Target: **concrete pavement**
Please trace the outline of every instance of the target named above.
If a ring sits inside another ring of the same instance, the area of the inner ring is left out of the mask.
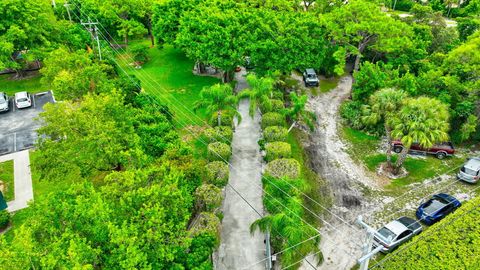
[[[14,212],[21,209],[26,208],[29,201],[33,201],[33,191],[31,174],[30,167],[29,150],[25,150],[17,152],[11,154],[0,156],[0,162],[8,161],[9,160],[13,160],[14,164],[14,190],[15,200],[8,202],[8,206],[7,210],[10,212]]]
[[[260,117],[257,113],[253,119],[249,116],[249,101],[245,99],[240,102],[238,109],[242,117],[241,123],[237,126],[233,136],[232,145],[232,153],[229,184],[233,187],[226,186],[226,192],[223,204],[223,214],[221,240],[220,246],[214,258],[215,269],[222,270],[242,269],[265,270],[265,261],[257,263],[265,258],[265,251],[264,234],[257,232],[250,234],[250,225],[259,218],[259,213],[263,214],[261,171],[262,165],[258,142],[260,135]],[[240,91],[248,87],[244,76],[245,70],[236,74],[237,86],[236,90]],[[249,202],[250,206],[234,191],[232,187],[245,198]]]

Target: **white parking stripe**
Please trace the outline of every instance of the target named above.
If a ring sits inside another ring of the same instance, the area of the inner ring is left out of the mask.
[[[35,100],[35,95],[32,95],[33,107],[34,109],[36,107]]]

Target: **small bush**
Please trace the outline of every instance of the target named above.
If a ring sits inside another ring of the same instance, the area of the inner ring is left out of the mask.
[[[277,99],[279,100],[283,99],[283,92],[278,90],[274,90],[272,93],[272,97],[273,99]],[[297,81],[295,80],[294,80],[295,82]]]
[[[231,127],[233,126],[233,122],[234,116],[229,112],[223,111],[221,117],[221,126],[226,126]],[[217,113],[214,113],[211,117],[209,123],[209,124],[213,127],[219,126],[218,125]]]
[[[214,214],[209,212],[201,212],[198,216],[198,217],[190,229],[190,234],[195,237],[201,234],[205,234],[205,233],[214,235],[218,238],[220,233],[220,229],[221,223],[220,219]]]
[[[283,101],[278,99],[272,99],[271,102],[271,108],[269,111],[265,106],[261,105],[260,104],[260,109],[262,113],[275,112],[277,112],[285,108],[284,105]]]
[[[274,112],[270,112],[263,115],[262,116],[261,126],[263,130],[264,129],[267,127],[272,126],[285,126],[285,120],[284,116],[279,113]]]
[[[196,199],[197,203],[197,207],[201,210],[214,212],[221,206],[222,200],[222,195],[221,190],[217,187],[213,185],[209,184],[203,184],[196,189],[195,194]]]
[[[9,225],[11,216],[10,217],[10,213],[6,210],[2,210],[1,212],[0,210],[0,229],[4,229]]]
[[[278,126],[269,126],[271,127],[266,127],[263,133],[265,141],[269,142],[278,141],[286,141],[288,136],[288,132],[287,128]]]
[[[229,145],[221,142],[213,142],[215,143],[210,143],[207,148],[208,152],[208,160],[213,161],[228,161],[231,155],[231,150]]]
[[[221,161],[214,161],[209,163],[205,166],[206,170],[207,182],[213,184],[218,187],[223,187],[227,184],[229,176],[229,169],[228,165]]]
[[[268,175],[278,178],[286,177],[291,178],[298,178],[300,174],[300,165],[298,161],[294,159],[278,159],[273,161],[272,161],[267,164],[265,173]]]
[[[208,143],[215,142],[223,142],[228,144],[232,144],[231,143],[233,136],[233,132],[231,127],[226,126],[222,126],[218,127],[211,128],[206,129],[203,133]]]
[[[361,113],[362,111],[362,103],[358,101],[353,101],[349,100],[344,102],[341,106],[340,110],[340,114],[342,118],[346,120],[347,124],[351,127],[358,130],[363,128],[364,126],[361,119],[362,115]]]
[[[141,44],[137,44],[139,45],[133,45],[129,46],[129,49],[128,49],[132,56],[135,61],[136,62],[140,64],[146,63],[149,59],[148,58],[148,51],[149,47],[147,45]]]
[[[291,155],[291,146],[289,143],[283,142],[269,142],[271,143],[267,143],[265,147],[266,151],[266,161],[268,162],[276,159],[285,158],[289,158]]]

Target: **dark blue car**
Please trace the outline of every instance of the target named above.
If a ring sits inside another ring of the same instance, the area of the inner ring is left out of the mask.
[[[457,209],[462,204],[456,198],[450,195],[442,193],[438,193],[440,194],[433,195],[431,199],[424,203],[420,205],[416,212],[416,217],[421,221],[428,225],[431,225],[440,220],[450,213]]]

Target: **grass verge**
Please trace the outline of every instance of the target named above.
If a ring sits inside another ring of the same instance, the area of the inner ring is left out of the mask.
[[[0,163],[0,181],[3,181],[4,185],[4,198],[6,201],[10,201],[14,199],[14,173],[13,160],[11,160]]]
[[[419,156],[409,155],[405,161],[404,166],[409,173],[407,176],[397,179],[391,180],[390,184],[385,187],[389,192],[397,193],[401,191],[404,186],[427,179],[455,170],[464,162],[463,158],[456,156],[440,160],[432,156]],[[349,144],[347,152],[357,161],[365,166],[369,171],[374,172],[381,163],[386,161],[386,155],[377,151],[380,139],[374,136],[371,136],[360,131],[347,127],[342,127],[342,136]],[[397,157],[394,153],[393,162]]]
[[[308,183],[309,189],[303,196],[303,201],[306,208],[311,210],[315,215],[308,211],[305,211],[306,217],[308,223],[320,225],[320,220],[315,216],[325,212],[323,207],[328,208],[332,203],[331,199],[326,191],[327,191],[327,183],[317,175],[309,166],[310,163],[309,158],[304,149],[301,142],[307,139],[305,133],[295,128],[289,133],[287,141],[291,146],[292,152],[292,158],[296,159],[301,164],[301,176]]]
[[[0,75],[0,91],[5,92],[7,95],[12,96],[17,92],[26,91],[32,93],[36,93],[48,90],[42,86],[40,82],[41,76],[37,75],[38,76],[30,76],[24,79],[19,80],[15,80],[11,79],[11,75],[7,74],[3,74],[5,75]]]
[[[148,50],[150,60],[140,69],[135,69],[130,65],[132,57],[127,52],[118,57],[119,63],[128,73],[134,75],[141,81],[142,87],[145,91],[155,95],[168,105],[175,115],[175,119],[180,126],[195,124],[200,125],[206,116],[204,111],[193,112],[192,108],[194,103],[198,99],[200,91],[205,87],[220,82],[220,80],[216,78],[205,76],[198,76],[193,74],[192,69],[195,63],[186,57],[184,53],[170,45],[166,45],[160,49],[155,47]],[[131,42],[131,45],[142,43],[148,45],[150,40],[139,40]],[[194,115],[200,116],[200,119]]]

